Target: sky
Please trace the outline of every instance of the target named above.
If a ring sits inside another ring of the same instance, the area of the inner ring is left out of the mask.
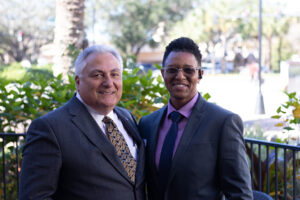
[[[273,4],[282,5],[283,9],[282,11],[286,14],[289,15],[300,16],[300,0],[262,0],[263,4],[263,7],[268,6],[266,5]]]

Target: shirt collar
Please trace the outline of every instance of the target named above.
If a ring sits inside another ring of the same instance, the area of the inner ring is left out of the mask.
[[[191,100],[182,107],[180,109],[176,110],[172,105],[169,100],[167,108],[167,115],[168,117],[170,113],[174,111],[176,111],[183,115],[185,118],[189,118],[190,115],[192,111],[192,109],[197,101],[199,95],[198,92],[197,92]]]

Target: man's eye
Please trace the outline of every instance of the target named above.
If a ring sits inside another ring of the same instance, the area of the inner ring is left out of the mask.
[[[184,68],[183,71],[187,74],[193,74],[195,71],[195,69],[193,68]]]
[[[112,73],[112,76],[115,77],[119,77],[120,75],[120,73]]]
[[[176,72],[179,71],[175,68],[167,68],[166,72],[172,74],[178,73]]]
[[[93,74],[93,77],[99,78],[103,77],[103,74],[99,73],[95,73],[97,74]]]

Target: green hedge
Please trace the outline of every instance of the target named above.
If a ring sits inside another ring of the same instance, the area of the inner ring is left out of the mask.
[[[63,80],[62,75],[55,77],[52,74],[51,67],[45,67],[39,68],[35,66],[31,68],[25,68],[16,62],[9,66],[0,66],[0,132],[9,133],[7,132],[18,133],[25,133],[29,125],[32,120],[45,114],[65,104],[73,95],[76,90],[75,85],[74,77],[69,76],[67,82]],[[123,74],[123,94],[119,105],[130,110],[138,120],[142,116],[146,115],[156,110],[163,105],[167,103],[169,95],[159,71],[145,70],[140,66],[131,61],[125,62]],[[4,145],[5,151],[6,167],[5,171],[6,175],[7,189],[7,199],[16,199],[17,191],[17,181],[16,172],[20,171],[21,161],[21,153],[18,160],[16,157],[16,148],[21,152],[24,142],[24,138],[15,143],[13,138],[6,138],[5,145],[0,138],[0,146]],[[3,196],[3,177],[0,175],[0,200]],[[3,153],[0,149],[0,172],[3,172]],[[204,97],[209,99],[209,95],[205,94]],[[157,65],[158,70],[162,67]]]
[[[25,69],[15,64],[11,66],[13,73],[22,74],[22,76],[18,75],[14,81],[11,73],[9,78],[4,77],[9,68],[0,71],[0,78],[0,132],[14,132],[16,133],[25,132],[30,122],[34,119],[54,109],[59,107],[68,101],[76,91],[74,78],[71,75],[68,82],[64,81],[61,75],[55,78],[50,70],[42,69]],[[142,70],[139,66],[131,62],[130,62],[125,65],[123,75],[123,94],[119,105],[132,111],[137,118],[137,119],[159,108],[156,105],[167,103],[168,93],[165,87],[161,76],[155,76],[151,70],[146,71]],[[21,72],[17,72],[18,67]]]
[[[1,66],[0,71],[0,132],[24,133],[32,120],[48,112],[65,104],[73,95],[76,90],[75,85],[74,77],[69,76],[69,82],[64,81],[61,75],[54,77],[50,69],[23,68],[18,64],[13,64],[10,66]],[[167,103],[167,92],[165,88],[161,76],[155,77],[151,70],[146,72],[142,70],[135,64],[131,62],[125,66],[123,74],[123,95],[119,105],[131,110],[137,118],[156,110],[155,103]],[[21,152],[18,159],[16,157],[16,147],[20,153],[24,143],[24,137],[16,143],[13,137],[10,138],[6,137],[5,144],[0,138],[0,146],[4,145],[5,151],[5,155],[6,193],[7,199],[17,199],[17,171],[20,171],[21,162]],[[4,191],[3,178],[1,174],[0,179],[0,199],[2,199]],[[3,153],[0,149],[0,172],[3,173]]]

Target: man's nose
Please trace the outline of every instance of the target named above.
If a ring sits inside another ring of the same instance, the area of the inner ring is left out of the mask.
[[[176,73],[176,78],[181,78],[179,79],[185,78],[185,76],[183,70],[178,70],[177,75]]]
[[[112,86],[113,85],[113,81],[111,77],[110,76],[106,76],[103,82],[103,85],[107,87]]]

